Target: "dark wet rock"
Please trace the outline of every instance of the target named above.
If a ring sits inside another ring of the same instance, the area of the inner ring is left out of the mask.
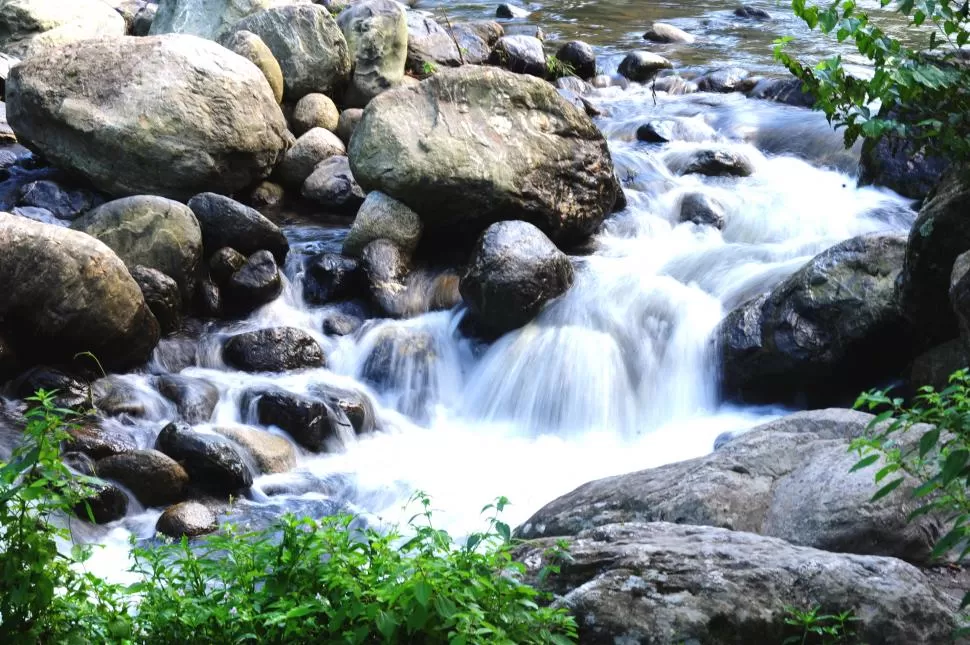
[[[364,322],[362,318],[347,313],[339,312],[334,312],[323,319],[322,330],[324,334],[332,336],[344,336],[353,334],[360,329]]]
[[[408,32],[406,66],[407,70],[414,73],[423,74],[426,65],[437,67],[455,67],[461,65],[461,55],[450,33],[436,21],[417,12],[407,12],[407,26]]]
[[[652,85],[652,89],[659,92],[663,91],[671,95],[683,95],[697,92],[697,85],[693,81],[689,81],[678,75],[671,75],[656,79]]]
[[[749,76],[749,72],[742,68],[732,67],[712,71],[695,80],[699,91],[706,92],[727,93],[737,91],[741,85]]]
[[[229,280],[221,289],[223,310],[239,315],[245,315],[276,299],[282,291],[282,279],[271,252],[263,250],[250,255],[245,265],[231,276]]]
[[[349,108],[341,112],[338,121],[336,133],[343,143],[348,147],[351,138],[363,115],[363,110],[359,108]]]
[[[241,426],[225,426],[213,428],[213,431],[229,439],[238,445],[250,458],[261,473],[284,473],[296,467],[296,451],[293,445],[283,437],[263,430]]]
[[[162,335],[167,335],[175,331],[180,327],[183,308],[181,295],[178,283],[173,279],[160,271],[139,265],[135,265],[129,269],[131,275],[139,287],[147,305],[158,322]]]
[[[15,350],[12,344],[0,334],[0,382],[4,382],[17,374],[20,368],[20,364]]]
[[[148,3],[139,9],[134,15],[131,26],[131,35],[140,37],[144,37],[149,35],[152,24],[157,13],[158,4],[154,3]]]
[[[566,540],[569,559],[555,559],[557,537],[524,544],[515,556],[527,565],[527,580],[535,584],[542,568],[555,563],[561,573],[541,579],[558,598],[556,603],[577,617],[580,643],[740,643],[747,645],[776,645],[792,635],[801,640],[803,631],[788,624],[786,607],[831,607],[834,613],[851,606],[857,620],[851,627],[859,642],[931,645],[950,641],[956,623],[954,608],[960,602],[935,587],[931,574],[894,558],[838,554],[792,545],[782,540],[722,529],[656,522],[605,525]]]
[[[349,155],[355,178],[367,190],[378,190],[410,206],[422,219],[426,229],[451,241],[472,239],[497,220],[522,219],[533,222],[558,243],[573,243],[584,239],[597,228],[616,200],[612,164],[604,138],[589,118],[561,97],[550,84],[539,79],[492,68],[466,66],[456,70],[442,70],[413,89],[399,89],[383,93],[370,104],[351,142]],[[446,130],[435,126],[445,120],[453,126]],[[491,142],[487,150],[478,145],[483,139]],[[494,117],[501,112],[501,125]]]
[[[372,299],[382,312],[391,317],[399,317],[405,314],[406,304],[403,298],[407,291],[405,281],[410,270],[408,259],[394,243],[385,239],[378,239],[368,244],[363,250],[360,263],[366,277]]]
[[[244,267],[247,261],[247,257],[233,248],[228,247],[224,247],[213,253],[209,261],[209,272],[213,282],[218,285],[223,285],[228,283],[232,275]]]
[[[170,506],[160,516],[156,524],[155,530],[164,535],[176,539],[197,537],[214,532],[218,529],[218,523],[215,514],[204,504],[194,501],[187,501]]]
[[[76,190],[66,190],[52,180],[38,180],[27,183],[20,188],[17,205],[41,208],[48,210],[57,218],[67,220],[72,220],[100,203],[100,199],[90,191]]]
[[[944,390],[949,384],[949,377],[956,371],[970,366],[970,353],[967,348],[966,342],[962,339],[954,339],[931,348],[914,359],[910,370],[909,383],[912,390],[929,384],[938,392]]]
[[[122,377],[110,375],[96,381],[91,385],[92,397],[97,410],[107,416],[125,416],[137,418],[145,417],[147,411],[144,396],[138,388]]]
[[[704,193],[688,193],[682,198],[679,217],[681,222],[690,222],[700,225],[708,225],[720,229],[724,227],[725,207],[715,199]]]
[[[303,184],[301,191],[302,196],[332,211],[345,212],[356,212],[364,201],[366,195],[353,177],[348,158],[342,154],[325,160],[319,163]]]
[[[190,424],[207,423],[211,418],[219,399],[219,389],[214,385],[206,380],[182,376],[174,374],[165,374],[157,377],[154,382],[155,387],[161,395],[175,403],[180,419]]]
[[[232,337],[226,342],[223,353],[224,359],[231,367],[249,372],[281,372],[291,370],[326,366],[325,356],[318,343],[304,331],[290,327],[276,327],[238,334]]]
[[[59,408],[78,408],[91,407],[92,395],[88,385],[77,378],[59,369],[41,365],[30,368],[18,376],[12,383],[12,390],[17,398],[24,399],[32,397],[41,389],[47,392],[57,391],[55,400]]]
[[[745,177],[751,175],[754,171],[754,165],[751,159],[737,151],[725,149],[698,149],[683,159],[679,159],[679,167],[675,170],[680,174],[698,174],[717,177],[724,176]]]
[[[13,208],[10,212],[15,215],[29,219],[41,223],[59,226],[69,226],[69,222],[56,217],[48,210],[41,208],[29,206],[18,206]]]
[[[293,186],[301,186],[316,168],[318,164],[334,156],[346,156],[347,152],[343,142],[331,131],[321,128],[313,128],[300,137],[293,146],[286,153],[281,164],[277,169],[280,180],[285,184]]]
[[[283,100],[284,83],[282,69],[272,52],[259,36],[249,31],[239,30],[228,35],[219,41],[223,46],[253,63],[263,74],[270,86],[277,104]]]
[[[803,90],[803,84],[801,80],[796,78],[786,79],[760,79],[746,94],[751,98],[770,100],[796,107],[812,108],[815,102],[814,97],[808,92]]]
[[[500,3],[496,9],[496,17],[508,19],[520,18],[524,18],[529,16],[531,12],[529,10],[514,4],[506,3]]]
[[[161,340],[153,356],[153,362],[157,368],[157,373],[176,373],[199,364],[198,355],[198,343],[195,338],[181,335],[174,335]]]
[[[223,495],[233,494],[252,486],[252,475],[245,461],[233,442],[218,434],[200,432],[181,422],[166,425],[156,439],[155,448],[182,464],[191,479],[193,486],[202,488],[214,494]]]
[[[354,4],[340,14],[338,22],[347,41],[353,63],[353,75],[345,100],[351,106],[362,107],[380,93],[398,85],[403,81],[408,48],[408,24],[405,10],[399,3],[388,0],[365,0]]]
[[[68,429],[69,439],[64,442],[64,450],[82,453],[96,460],[115,455],[133,451],[137,449],[137,445],[130,435],[114,430],[107,430],[98,426],[82,425]]]
[[[568,258],[537,228],[525,222],[512,221],[495,223],[485,231],[478,243],[460,285],[461,294],[480,325],[498,335],[525,325],[535,317],[550,300],[559,296],[571,286],[573,279],[573,268]]]
[[[410,257],[416,249],[421,238],[423,227],[420,217],[406,205],[379,191],[371,191],[358,211],[352,226],[343,243],[343,253],[353,257],[359,257],[368,244],[379,239],[389,240],[406,256]]]
[[[287,102],[295,102],[311,92],[329,95],[339,93],[349,82],[351,70],[351,61],[346,40],[334,19],[324,7],[312,4],[299,4],[273,7],[248,16],[235,24],[233,31],[245,30],[253,32],[263,40],[279,63],[284,81],[284,97]]]
[[[493,65],[497,65],[516,73],[533,75],[544,79],[547,74],[546,60],[541,41],[534,37],[519,35],[508,35],[500,38],[495,45],[490,55],[488,62]]]
[[[49,50],[44,56],[33,57],[12,69],[6,88],[7,116],[21,143],[41,152],[57,167],[84,175],[99,189],[111,195],[150,194],[183,200],[206,189],[230,194],[267,175],[289,143],[286,124],[264,76],[252,64],[215,43],[190,36],[170,35],[145,38],[105,38],[86,40]],[[63,110],[73,100],[89,109]],[[97,114],[98,127],[92,127],[91,114]]]
[[[672,25],[660,22],[655,22],[643,35],[643,39],[659,43],[670,43],[689,44],[695,42],[696,38],[687,32]]]
[[[912,142],[901,140],[897,137],[885,136],[876,141],[868,140],[863,142],[859,171],[859,184],[886,186],[902,196],[920,200],[925,198],[939,181],[951,164],[948,159],[915,151],[915,146]],[[888,116],[896,119],[895,113]]]
[[[319,397],[338,408],[344,413],[357,434],[361,434],[374,431],[376,427],[376,413],[374,405],[370,398],[361,391],[322,384],[311,385],[310,391],[313,395]]]
[[[751,402],[795,402],[815,406],[835,402],[851,402],[862,389],[893,374],[908,361],[912,343],[897,305],[895,286],[905,251],[905,239],[894,235],[871,235],[852,238],[822,253],[766,295],[746,303],[728,315],[715,333],[720,359],[723,390],[727,396]]]
[[[346,414],[337,406],[319,398],[295,394],[281,390],[255,393],[257,419],[260,424],[277,427],[288,433],[303,447],[314,452],[322,452],[326,451],[328,441],[333,441],[338,439],[342,430],[353,432],[353,428]]]
[[[772,17],[766,11],[747,5],[742,5],[734,10],[734,15],[740,18],[756,20],[768,20]]]
[[[561,46],[557,51],[556,58],[571,69],[574,74],[581,79],[586,80],[592,79],[596,74],[596,65],[597,61],[595,53],[590,45],[582,41],[569,41]]]
[[[225,247],[230,247],[247,256],[262,250],[269,250],[278,262],[284,262],[289,248],[289,244],[279,227],[255,210],[227,197],[213,193],[200,193],[189,200],[188,204],[198,221],[207,255]]]
[[[654,53],[643,51],[635,51],[626,55],[619,65],[618,70],[621,75],[632,81],[642,83],[650,81],[663,69],[673,69],[670,61]]]
[[[357,260],[334,253],[326,253],[310,259],[307,263],[303,286],[303,295],[306,302],[319,305],[332,301],[346,300],[359,297],[366,292],[367,284],[366,277]]]
[[[255,208],[270,211],[279,210],[283,204],[284,196],[284,188],[278,184],[268,181],[263,181],[249,194],[248,199],[249,204]]]
[[[96,524],[104,524],[124,518],[128,509],[128,497],[120,488],[107,482],[100,481],[95,483],[87,483],[90,493],[80,502],[73,509],[76,516],[84,521],[92,521]]]
[[[394,325],[388,325],[372,332],[361,342],[370,350],[360,369],[358,376],[361,381],[367,383],[386,396],[395,395],[394,406],[400,411],[418,421],[427,420],[430,416],[430,406],[437,386],[435,368],[439,351],[434,337],[424,330]]]
[[[653,119],[638,127],[636,134],[637,140],[649,143],[666,143],[672,141],[681,141],[696,142],[709,141],[715,139],[717,135],[716,131],[702,119],[694,117],[695,118],[685,118]]]
[[[224,312],[223,305],[223,300],[221,290],[211,279],[207,278],[200,282],[197,286],[195,301],[198,312],[201,316],[208,318],[218,318],[222,317]]]
[[[95,460],[86,454],[79,452],[72,452],[68,451],[61,453],[61,462],[65,465],[73,472],[85,476],[96,476]]]
[[[296,103],[290,120],[292,130],[297,137],[301,136],[310,130],[318,127],[335,132],[338,124],[339,112],[333,101],[326,95],[314,93],[305,96]]]
[[[116,481],[132,492],[137,500],[146,506],[163,506],[180,501],[185,497],[189,481],[189,475],[181,465],[170,457],[156,450],[136,450],[99,459],[96,463],[97,472],[100,477]]]
[[[123,262],[103,243],[81,232],[37,223],[12,215],[0,213],[0,284],[4,285],[4,298],[0,299],[0,316],[3,320],[4,336],[16,347],[24,364],[70,361],[80,352],[92,352],[107,370],[123,370],[146,362],[159,339],[158,324],[145,302],[137,283],[132,279]]]

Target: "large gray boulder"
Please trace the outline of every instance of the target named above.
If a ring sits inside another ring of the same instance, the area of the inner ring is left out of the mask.
[[[345,38],[334,19],[323,6],[312,4],[300,4],[276,7],[257,12],[239,21],[233,29],[250,31],[260,37],[272,52],[282,69],[284,84],[284,99],[294,103],[307,94],[316,92],[333,96],[341,92],[349,80],[351,69],[351,60]]]
[[[525,538],[573,535],[587,529],[613,523],[666,521],[746,531],[783,539],[795,544],[832,551],[896,557],[917,563],[928,563],[934,542],[944,533],[940,517],[924,516],[909,523],[909,514],[920,504],[910,496],[918,482],[909,478],[892,494],[873,504],[869,500],[881,485],[874,484],[874,468],[849,473],[859,456],[847,449],[852,439],[863,435],[873,416],[852,410],[830,409],[793,414],[722,442],[714,452],[703,457],[590,482],[544,506],[517,530]],[[919,428],[905,435],[909,438],[920,436]]]
[[[123,36],[127,26],[121,15],[102,0],[0,0],[0,52],[20,58],[42,53],[51,48],[83,39],[104,36]]]
[[[198,222],[191,209],[184,204],[161,197],[143,195],[118,199],[102,205],[72,223],[72,228],[85,232],[108,245],[129,267],[142,266],[157,270],[170,277],[178,283],[184,297],[188,298],[192,293],[203,249],[202,233]]]
[[[535,541],[520,547],[517,557],[526,565],[530,582],[536,583],[543,565],[560,565],[560,574],[544,577],[544,583],[558,598],[554,605],[565,607],[578,619],[580,643],[674,645],[679,643],[777,645],[794,636],[801,642],[802,629],[785,624],[787,606],[808,610],[819,605],[825,614],[851,610],[858,621],[849,624],[856,637],[844,642],[921,645],[951,642],[957,624],[959,600],[935,588],[933,575],[894,558],[837,554],[793,545],[781,540],[716,528],[659,523],[608,524],[567,539],[568,559],[556,558],[556,537]]]
[[[545,81],[493,68],[468,66],[439,72],[413,88],[400,88],[381,94],[369,104],[351,140],[349,155],[354,176],[365,190],[378,190],[408,205],[421,216],[427,230],[462,238],[476,236],[495,221],[519,219],[533,223],[557,243],[572,243],[586,238],[598,227],[617,199],[612,162],[604,137],[586,115],[564,99]]]
[[[149,32],[150,36],[171,33],[180,33],[193,35],[212,40],[216,40],[231,29],[238,21],[247,16],[280,3],[276,0],[158,0],[158,8]],[[304,0],[286,0],[291,4],[297,4]]]
[[[146,362],[158,341],[159,327],[146,304],[138,285],[131,277],[121,259],[105,244],[84,233],[33,221],[5,213],[0,213],[0,316],[3,335],[13,343],[22,363],[33,359],[68,362],[79,352],[93,352],[107,370],[123,370]]]
[[[6,84],[7,116],[20,141],[42,153],[53,165],[82,174],[100,189],[114,195],[153,194],[182,200],[205,190],[231,194],[268,174],[291,142],[284,119],[263,74],[248,61],[210,41],[182,34],[143,38],[129,37],[89,40],[56,49],[14,67]]]
[[[346,103],[351,106],[363,107],[376,95],[399,84],[403,80],[408,46],[408,27],[406,13],[400,4],[391,0],[366,0],[351,6],[340,14],[338,21],[348,45],[353,65],[352,81],[346,96]]]
[[[766,295],[748,302],[729,314],[715,332],[721,368],[722,387],[726,395],[746,401],[795,402],[818,406],[854,397],[861,389],[892,373],[910,358],[910,338],[896,302],[895,284],[903,263],[905,239],[899,235],[877,235],[855,237],[826,250]]]

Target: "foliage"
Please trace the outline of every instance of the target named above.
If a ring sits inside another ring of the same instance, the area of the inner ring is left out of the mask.
[[[953,0],[879,0],[882,8],[890,5],[920,31],[920,37],[925,39],[925,50],[912,49],[874,25],[869,15],[859,9],[855,0],[838,0],[826,5],[808,5],[805,0],[792,0],[794,13],[811,28],[836,37],[838,41],[852,40],[861,55],[873,66],[872,78],[859,78],[846,71],[841,55],[826,59],[812,67],[797,60],[784,49],[791,36],[776,42],[775,57],[800,79],[833,124],[843,128],[847,147],[861,137],[875,139],[884,136],[913,141],[916,150],[962,159],[970,158],[970,67],[964,64],[960,49],[970,41],[968,26],[970,4]]]
[[[573,66],[569,63],[561,60],[554,55],[548,55],[546,58],[546,68],[549,79],[554,80],[562,77],[575,76],[575,70]]]
[[[424,61],[422,64],[421,72],[423,76],[429,76],[434,74],[438,71],[436,64],[430,61]]]
[[[821,607],[817,606],[810,609],[800,609],[796,607],[789,606],[785,608],[786,613],[785,624],[791,626],[798,633],[785,639],[782,645],[855,645],[858,641],[852,624],[860,620],[851,610],[833,614],[822,613]]]

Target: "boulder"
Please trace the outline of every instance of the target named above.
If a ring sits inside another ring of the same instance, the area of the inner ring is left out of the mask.
[[[643,39],[659,43],[668,43],[689,44],[695,42],[697,38],[685,31],[667,23],[655,22],[643,35]]]
[[[243,266],[233,274],[221,289],[221,304],[224,312],[241,316],[246,315],[277,298],[282,291],[282,280],[277,266],[270,251],[262,250],[251,255]]]
[[[132,277],[138,285],[147,305],[158,322],[161,334],[166,335],[178,330],[181,326],[183,302],[178,283],[172,278],[158,270],[135,264],[129,271]]]
[[[18,192],[17,205],[22,206],[42,208],[48,211],[57,218],[65,220],[73,220],[83,213],[100,204],[101,200],[95,195],[89,191],[81,190],[66,190],[53,181],[44,179],[30,182],[22,186]]]
[[[479,241],[460,284],[461,294],[479,325],[497,336],[520,327],[533,319],[549,301],[564,293],[571,286],[574,273],[569,259],[536,227],[525,222],[512,221],[493,224],[485,232]]]
[[[727,148],[698,148],[685,154],[672,155],[667,164],[673,171],[681,175],[694,174],[716,177],[747,177],[754,173],[755,167],[753,160],[740,151]]]
[[[228,283],[232,275],[244,267],[247,261],[247,257],[230,247],[223,247],[214,253],[209,261],[209,271],[210,277],[214,283],[218,286],[224,285]]]
[[[136,450],[99,459],[96,463],[98,476],[116,481],[132,492],[138,501],[148,507],[163,506],[180,501],[185,497],[189,481],[189,475],[183,467],[170,457],[156,450]]]
[[[366,277],[357,260],[334,253],[325,253],[308,259],[303,284],[303,297],[308,304],[319,305],[332,301],[347,300],[358,297],[365,293],[367,286]]]
[[[566,540],[569,558],[556,558],[557,538],[548,538],[521,546],[516,555],[527,566],[527,581],[534,583],[541,579],[558,598],[556,603],[577,617],[580,643],[743,643],[747,645],[776,645],[790,638],[803,639],[802,627],[787,624],[787,607],[810,609],[818,606],[824,614],[850,610],[858,622],[849,622],[850,642],[928,645],[950,641],[956,625],[954,609],[959,601],[936,589],[929,574],[893,558],[837,554],[793,545],[777,539],[716,528],[655,522],[604,525]],[[544,565],[557,565],[558,575],[538,577]]]
[[[712,71],[705,74],[696,80],[698,91],[706,92],[725,93],[737,91],[742,88],[744,83],[749,77],[749,72],[743,68],[735,67],[729,67]]]
[[[524,18],[529,16],[531,12],[523,7],[508,3],[500,3],[496,9],[496,17],[508,19],[520,18]]]
[[[852,400],[860,390],[894,373],[910,357],[910,340],[896,302],[895,285],[905,253],[905,239],[895,235],[872,235],[853,238],[828,249],[767,294],[746,303],[728,315],[714,333],[721,367],[722,387],[726,396],[752,402],[796,402],[813,405]]]
[[[293,445],[283,437],[265,431],[243,426],[225,426],[212,429],[217,433],[235,442],[250,457],[261,473],[284,473],[296,467],[296,452]]]
[[[785,79],[761,79],[746,93],[749,98],[769,100],[796,107],[810,108],[814,106],[815,100],[811,93],[803,89],[803,84],[801,80],[796,78],[789,78]]]
[[[158,4],[150,2],[137,10],[133,17],[130,28],[130,34],[134,36],[143,37],[148,36],[153,22],[157,13]]]
[[[155,529],[157,533],[176,539],[197,537],[214,532],[218,529],[218,522],[213,512],[205,505],[196,501],[186,501],[171,506],[162,513],[157,522]]]
[[[288,241],[278,226],[254,209],[221,195],[206,192],[197,195],[188,200],[188,206],[195,215],[201,230],[202,240],[208,255],[224,247],[230,247],[247,256],[262,250],[268,250],[279,263],[284,261],[289,249]]]
[[[342,141],[331,131],[316,126],[298,138],[294,146],[287,151],[278,169],[280,180],[285,184],[300,187],[312,173],[318,164],[334,156],[346,156],[346,149]]]
[[[333,101],[324,94],[312,93],[304,96],[296,103],[290,121],[293,132],[299,137],[314,128],[321,128],[335,132],[338,124],[339,112]]]
[[[359,257],[368,244],[378,239],[386,239],[393,243],[404,255],[409,257],[414,253],[421,238],[423,227],[420,217],[406,205],[376,190],[369,193],[358,211],[352,226],[343,243],[343,253],[352,257]]]
[[[239,20],[258,11],[268,8],[274,4],[274,0],[158,0],[158,8],[149,33],[154,36],[169,33],[189,34],[212,40],[216,40],[231,29]]]
[[[173,374],[167,374],[156,377],[153,384],[161,395],[175,403],[179,418],[189,424],[197,424],[209,422],[219,400],[219,389],[214,385],[206,380]]]
[[[130,435],[125,433],[89,425],[82,425],[68,428],[69,439],[64,442],[63,448],[65,452],[80,452],[96,460],[118,454],[130,452],[137,449],[137,445]]]
[[[354,176],[365,190],[378,190],[404,203],[420,215],[427,229],[459,240],[480,234],[489,224],[505,219],[520,219],[532,222],[558,243],[570,244],[584,239],[597,228],[617,198],[610,155],[603,136],[588,117],[565,100],[546,81],[497,69],[468,66],[439,72],[416,87],[387,91],[372,101],[351,140],[349,156]]]
[[[378,94],[399,84],[403,80],[408,50],[408,25],[406,13],[400,4],[391,0],[365,0],[354,4],[339,15],[338,22],[347,41],[353,65],[353,76],[345,99],[349,106],[363,107]]]
[[[84,499],[74,506],[74,513],[80,519],[98,524],[104,524],[122,519],[127,514],[128,506],[128,497],[120,488],[107,482],[97,481],[86,483],[87,493]]]
[[[500,24],[494,21],[478,21],[480,22],[453,24],[451,31],[459,46],[459,50],[463,64],[481,65],[486,62],[497,40],[504,35],[504,30]]]
[[[288,327],[262,329],[233,336],[225,343],[223,357],[231,367],[249,372],[281,372],[291,370],[326,366],[325,357],[320,346],[311,336],[299,329]]]
[[[590,45],[582,41],[569,41],[561,46],[557,51],[556,58],[571,69],[574,74],[581,79],[588,81],[596,75],[596,56],[594,51]]]
[[[275,7],[260,11],[244,18],[235,24],[234,31],[247,30],[259,36],[270,49],[281,67],[284,83],[284,99],[289,102],[295,102],[309,93],[338,95],[348,83],[351,69],[351,61],[346,41],[335,20],[324,7],[314,4],[300,4]]]
[[[408,32],[406,66],[407,70],[413,73],[425,75],[427,68],[454,67],[461,65],[461,53],[450,33],[434,20],[417,12],[407,12],[406,18]]]
[[[949,160],[939,156],[930,155],[914,150],[914,144],[889,135],[876,140],[864,140],[862,147],[859,170],[859,184],[886,186],[904,197],[921,200],[927,196],[945,173],[950,165]],[[898,117],[892,113],[890,117]]]
[[[58,369],[45,366],[35,366],[18,375],[11,385],[14,396],[25,401],[36,394],[41,389],[50,392],[57,391],[54,400],[58,408],[89,409],[93,407],[93,396],[88,384]]]
[[[346,416],[357,435],[373,431],[376,427],[376,415],[374,405],[370,398],[360,390],[341,388],[330,385],[316,384],[310,387],[311,395],[319,397],[340,409]]]
[[[253,63],[263,74],[269,84],[277,103],[282,102],[283,97],[284,85],[282,69],[272,52],[259,36],[246,30],[230,32],[221,40],[223,46]]]
[[[363,110],[359,108],[348,108],[340,113],[336,133],[343,143],[348,146],[352,136],[363,115]]]
[[[691,192],[684,195],[681,201],[679,217],[681,222],[691,222],[698,225],[708,225],[719,229],[723,228],[725,219],[725,207],[716,199],[704,193],[696,192]]]
[[[91,394],[95,409],[104,416],[113,417],[123,416],[131,418],[143,418],[147,415],[146,398],[136,385],[124,378],[113,374],[94,381],[90,386]]]
[[[627,54],[619,64],[618,71],[622,76],[634,82],[645,83],[653,79],[662,69],[672,69],[673,66],[670,61],[654,53],[643,51],[636,51]]]
[[[72,0],[68,2],[61,0],[1,0],[0,5],[0,52],[20,58],[43,53],[54,47],[81,40],[103,36],[124,36],[126,29],[125,21],[112,7],[99,0]]]
[[[345,413],[336,405],[315,397],[300,395],[281,390],[252,393],[256,400],[256,416],[260,424],[277,427],[291,435],[303,447],[314,452],[322,452],[326,450],[328,442],[339,439],[341,432],[353,432],[353,428]]]
[[[329,158],[319,163],[303,184],[301,194],[306,198],[332,211],[343,212],[356,212],[365,201],[365,194],[354,178],[350,166],[348,158],[343,155],[338,155]]]
[[[5,337],[18,348],[20,359],[31,364],[41,360],[69,363],[78,352],[92,352],[107,370],[123,370],[146,362],[158,341],[160,327],[145,302],[139,288],[118,256],[105,244],[81,232],[35,222],[0,212],[0,281],[4,288],[0,300],[0,316]]]
[[[244,459],[233,442],[219,434],[197,431],[181,421],[165,425],[156,439],[155,449],[171,457],[183,465],[190,477],[193,485],[217,495],[231,495],[248,488],[252,485],[252,475]]]
[[[950,279],[956,257],[970,249],[970,169],[955,167],[949,172],[926,199],[911,230],[906,248],[905,263],[899,282],[900,303],[904,314],[914,325],[928,344],[945,341],[958,335],[958,324],[949,302]]]
[[[488,60],[489,64],[501,66],[513,72],[521,74],[527,74],[543,78],[547,77],[547,69],[546,60],[541,41],[535,37],[522,35],[508,35],[500,38],[495,45]]]
[[[186,300],[191,297],[203,249],[203,241],[200,226],[192,211],[184,204],[161,197],[144,195],[123,198],[106,203],[73,222],[72,227],[100,240],[112,249],[130,268],[139,265],[157,270],[175,280]]]
[[[914,358],[910,371],[909,381],[910,389],[915,390],[920,387],[929,385],[939,392],[948,387],[950,376],[956,371],[970,366],[970,353],[965,340],[958,338],[933,347]]]
[[[764,10],[747,5],[742,5],[734,10],[734,16],[741,18],[755,20],[768,20],[772,17]]]
[[[170,35],[144,38],[131,37],[89,40],[52,50],[44,56],[32,58],[12,69],[6,89],[8,119],[20,142],[42,153],[53,165],[85,176],[98,188],[112,195],[151,194],[183,200],[206,189],[230,194],[265,176],[277,163],[290,142],[284,118],[262,73],[248,61],[212,42],[190,36]]]
[[[361,262],[374,304],[388,317],[404,317],[407,313],[407,297],[408,291],[406,281],[410,268],[408,259],[394,243],[385,239],[379,239],[367,244],[361,255]]]

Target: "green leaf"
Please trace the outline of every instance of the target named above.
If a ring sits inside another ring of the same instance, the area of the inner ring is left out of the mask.
[[[950,453],[946,458],[940,475],[942,485],[947,486],[961,474],[970,458],[970,452],[966,449],[958,449]]]
[[[919,442],[919,457],[924,458],[937,444],[940,434],[939,428],[934,428],[924,433]]]
[[[868,467],[878,461],[881,455],[877,453],[873,453],[863,458],[853,465],[849,472],[855,472]]]
[[[892,481],[881,488],[873,495],[870,501],[875,502],[885,497],[894,491],[905,479],[901,477]]]
[[[427,607],[432,593],[432,588],[429,584],[421,579],[414,584],[414,592],[415,598],[422,607]]]

